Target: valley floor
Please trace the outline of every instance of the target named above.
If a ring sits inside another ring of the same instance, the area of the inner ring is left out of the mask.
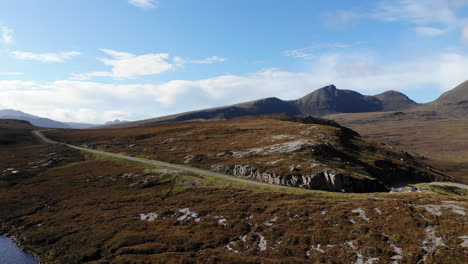
[[[439,169],[452,176],[460,178],[464,183],[468,184],[468,118],[459,116],[449,116],[431,112],[390,112],[386,113],[335,114],[327,117],[355,130],[363,136],[377,141],[382,142],[399,149],[403,149],[420,158],[426,163]]]
[[[1,231],[14,235],[22,245],[39,254],[43,263],[349,263],[466,263],[468,232],[466,225],[467,200],[465,190],[454,187],[422,185],[432,190],[424,193],[397,193],[345,194],[297,189],[284,189],[250,184],[212,176],[82,152],[57,144],[38,144],[0,148],[3,161],[0,166],[0,211]]]

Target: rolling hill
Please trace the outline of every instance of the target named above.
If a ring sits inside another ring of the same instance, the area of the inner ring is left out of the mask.
[[[143,120],[105,126],[118,128],[129,127],[165,122],[172,122],[202,119],[203,120],[230,119],[239,117],[272,114],[306,115],[323,116],[330,114],[345,113],[382,112],[382,111],[405,110],[418,106],[419,105],[403,94],[395,91],[390,91],[374,96],[367,96],[351,90],[343,90],[337,89],[333,84],[319,89],[301,98],[294,100],[286,101],[273,97],[237,104],[207,109],[188,112]]]
[[[429,103],[426,107],[431,110],[440,112],[445,113],[457,115],[468,115],[468,81],[466,81],[461,84],[453,89],[442,94],[438,99],[433,102]]]
[[[10,109],[3,109],[5,110],[0,110],[0,118],[5,119],[11,119],[24,120],[30,122],[32,125],[40,127],[59,128],[72,128],[70,125],[60,122],[48,118],[44,118],[25,113],[21,111]]]

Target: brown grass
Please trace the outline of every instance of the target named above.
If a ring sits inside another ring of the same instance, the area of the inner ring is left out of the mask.
[[[460,178],[466,183],[468,183],[468,118],[460,117],[451,117],[438,115],[434,117],[423,117],[419,115],[409,116],[388,116],[388,113],[368,113],[364,114],[344,114],[334,115],[329,117],[357,131],[366,137],[384,142],[399,149],[403,149],[409,152],[415,156],[421,157],[430,165],[440,169],[449,174]]]
[[[136,128],[115,129],[63,130],[48,131],[47,135],[57,141],[86,146],[112,152],[178,164],[184,164],[209,170],[212,165],[240,165],[253,164],[262,172],[280,175],[303,175],[317,173],[331,168],[356,178],[376,178],[388,185],[404,182],[411,182],[420,180],[415,173],[407,173],[403,171],[417,171],[434,178],[447,179],[444,175],[437,174],[401,151],[395,151],[390,147],[362,138],[343,128],[326,125],[304,123],[300,118],[295,122],[283,121],[291,117],[280,115],[251,117],[220,121],[198,122],[197,121],[161,124]],[[306,140],[319,144],[329,144],[330,148],[322,152],[314,153],[308,148],[292,153],[253,154],[242,157],[233,157],[232,152],[243,152],[256,148],[264,148],[269,146],[300,140]],[[389,174],[388,166],[402,170],[398,173]],[[291,172],[290,166],[301,167],[297,171]],[[322,165],[313,167],[310,163],[317,163]]]
[[[0,165],[0,219],[3,231],[16,236],[21,244],[39,254],[44,263],[292,263],[351,263],[359,257],[346,242],[352,242],[364,260],[374,257],[380,258],[374,263],[390,263],[395,254],[391,243],[403,249],[404,255],[401,263],[416,263],[425,253],[420,244],[427,237],[424,228],[433,226],[445,245],[438,247],[428,255],[426,263],[464,263],[466,256],[459,237],[467,234],[463,216],[444,208],[442,216],[435,216],[417,205],[444,204],[444,200],[460,201],[466,212],[467,198],[454,194],[421,193],[417,194],[363,194],[352,196],[345,194],[324,195],[311,191],[300,194],[283,193],[279,190],[257,192],[229,182],[218,183],[199,175],[166,171],[116,159],[105,159],[91,155],[86,155],[59,145],[39,145],[35,146],[0,149],[4,161]],[[177,222],[181,208],[189,208],[198,213],[199,222],[192,219]],[[32,163],[50,158],[61,159],[51,167],[32,168]],[[154,212],[160,216],[153,222],[140,221],[139,214]],[[351,211],[358,208],[365,210],[369,223]],[[17,178],[4,170],[12,166],[20,171]],[[260,250],[262,236],[266,241],[266,250]],[[320,244],[324,253],[314,250]],[[218,223],[222,219],[226,219],[226,225]],[[228,250],[228,245],[238,253]]]

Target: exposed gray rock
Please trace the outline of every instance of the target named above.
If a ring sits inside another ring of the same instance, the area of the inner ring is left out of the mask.
[[[296,140],[298,141],[293,141],[264,147],[254,148],[247,151],[232,152],[232,156],[237,158],[241,158],[246,157],[257,154],[261,154],[266,155],[276,153],[289,153],[302,151],[310,147],[313,152],[323,152],[323,150],[327,150],[326,153],[331,147],[329,144],[315,143],[305,140]]]
[[[262,173],[253,165],[248,164],[244,165],[215,165],[211,166],[211,170],[218,172],[268,183],[308,189],[332,191],[337,192],[370,192],[389,191],[381,182],[367,178],[359,179],[341,173],[332,169],[327,169],[321,172],[307,175],[278,175],[274,173]]]

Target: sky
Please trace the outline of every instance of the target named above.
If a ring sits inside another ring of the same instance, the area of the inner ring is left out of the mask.
[[[17,109],[28,113],[61,121],[93,123],[101,123],[115,119],[136,120],[237,103],[268,97],[276,97],[286,100],[299,98],[324,86],[334,84],[340,89],[351,89],[367,95],[373,95],[389,90],[401,91],[419,103],[429,102],[468,79],[468,0],[346,0],[340,1],[276,0],[43,0],[0,1],[0,109]]]

